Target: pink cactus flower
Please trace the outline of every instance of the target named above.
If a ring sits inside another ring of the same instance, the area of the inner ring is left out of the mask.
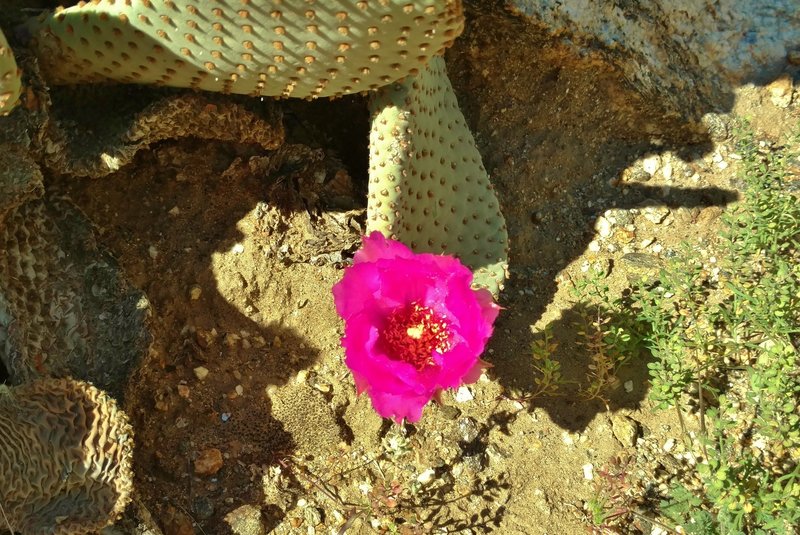
[[[362,248],[355,254],[353,266],[347,268],[341,281],[333,287],[335,305],[345,324],[345,334],[342,340],[346,355],[345,363],[353,373],[358,393],[367,392],[377,413],[398,422],[404,419],[413,422],[419,420],[424,406],[444,389],[452,389],[477,380],[486,364],[479,358],[492,332],[492,325],[500,310],[488,290],[471,288],[473,273],[454,257],[445,255],[416,254],[400,242],[388,239],[377,231],[364,238]]]

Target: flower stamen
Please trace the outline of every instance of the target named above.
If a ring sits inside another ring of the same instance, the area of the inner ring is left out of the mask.
[[[389,356],[413,365],[418,370],[434,365],[433,352],[444,353],[451,349],[451,331],[449,321],[429,307],[413,302],[408,306],[397,310],[390,314],[386,326],[381,333],[384,341],[389,350]]]

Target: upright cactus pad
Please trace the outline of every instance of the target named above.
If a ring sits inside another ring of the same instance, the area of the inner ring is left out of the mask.
[[[508,245],[505,221],[471,133],[460,110],[446,71],[444,59],[436,56],[418,75],[381,89],[372,102],[372,129],[370,135],[370,153],[368,214],[367,231],[377,230],[407,244],[417,252],[447,253],[458,257],[475,271],[475,283],[497,294],[506,278]]]
[[[17,65],[13,52],[8,43],[1,29],[0,31],[0,115],[6,115],[17,105],[21,91],[21,72]]]
[[[463,31],[462,0],[274,0],[258,2],[247,0],[218,0],[212,3],[195,0],[95,0],[45,15],[29,23],[34,37],[32,45],[41,63],[44,76],[52,85],[104,81],[188,87],[224,93],[310,98],[336,96],[377,88],[416,72],[434,55],[442,52]]]
[[[133,435],[126,416],[109,395],[87,383],[66,379],[44,379],[13,388],[0,386],[0,503],[13,531],[28,535],[70,535],[93,532],[109,524],[128,504],[132,483],[132,463]],[[0,521],[0,526],[6,527],[5,521]]]

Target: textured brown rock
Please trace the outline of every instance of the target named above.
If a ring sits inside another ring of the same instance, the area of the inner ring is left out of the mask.
[[[77,535],[97,530],[112,522],[128,503],[132,482],[131,466],[133,442],[132,431],[125,415],[108,395],[87,383],[66,379],[46,379],[11,388],[0,385],[0,482],[0,502],[11,526],[24,535]]]
[[[196,474],[204,476],[214,475],[223,467],[223,457],[220,450],[216,448],[209,448],[200,452],[197,458],[194,462],[194,470]]]

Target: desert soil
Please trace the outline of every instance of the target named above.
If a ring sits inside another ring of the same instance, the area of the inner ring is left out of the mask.
[[[646,361],[633,361],[623,370],[606,403],[580,396],[588,380],[589,357],[576,342],[576,300],[570,291],[575,281],[599,265],[613,291],[622,291],[635,264],[668,259],[687,238],[703,251],[712,248],[723,211],[736,199],[738,162],[728,134],[732,115],[749,116],[761,139],[773,140],[797,125],[798,107],[775,99],[769,87],[749,86],[738,90],[736,109],[712,116],[703,128],[666,117],[657,104],[635,92],[601,56],[579,55],[565,44],[536,35],[522,23],[502,14],[474,18],[447,57],[450,76],[504,208],[511,238],[511,275],[500,301],[504,308],[485,357],[492,365],[478,383],[444,396],[442,405],[429,405],[420,423],[401,428],[380,420],[365,397],[358,398],[339,343],[343,327],[335,312],[330,289],[339,279],[362,229],[366,184],[367,115],[362,97],[315,103],[282,103],[289,144],[301,146],[264,172],[250,158],[272,157],[252,147],[195,140],[166,141],[139,153],[134,162],[107,178],[86,181],[49,176],[47,187],[69,195],[97,226],[99,241],[116,255],[132,282],[144,291],[152,304],[153,348],[127,389],[124,402],[135,426],[137,502],[119,530],[176,534],[255,533],[372,533],[377,532],[432,533],[569,534],[587,531],[585,504],[594,494],[599,472],[614,456],[633,456],[644,482],[658,486],[656,469],[680,458],[683,434],[675,411],[655,412],[648,400]],[[524,399],[536,386],[530,343],[548,325],[559,345],[554,354],[570,384],[556,396]],[[316,149],[325,186],[338,195],[306,196],[302,191],[303,159]],[[687,433],[696,427],[695,414],[685,413]]]

